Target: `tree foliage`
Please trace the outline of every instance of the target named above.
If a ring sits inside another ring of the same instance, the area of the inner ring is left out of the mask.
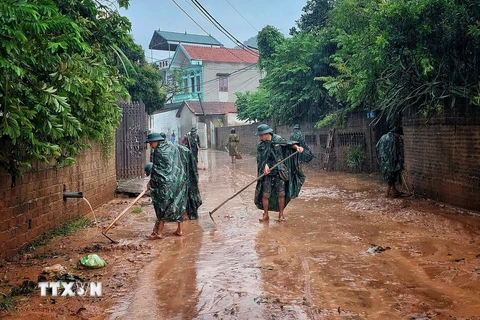
[[[323,86],[323,82],[317,78],[321,76],[331,75],[336,71],[330,65],[329,57],[335,50],[335,46],[330,39],[329,34],[326,30],[320,30],[316,24],[307,30],[296,31],[291,38],[285,38],[275,27],[267,26],[258,33],[258,42],[260,54],[259,63],[260,67],[266,71],[266,75],[259,88],[265,92],[260,95],[269,99],[268,103],[264,103],[261,107],[269,111],[262,110],[260,114],[269,116],[269,120],[279,123],[291,124],[301,121],[316,119],[322,116],[327,110],[331,110],[337,106],[336,102],[327,95],[327,91]],[[242,109],[242,115],[244,119],[259,119],[255,110],[255,101],[241,102],[249,106]],[[309,15],[312,10],[316,14],[321,10],[312,8],[312,3],[330,3],[323,1],[309,1],[304,9]],[[256,96],[253,94],[245,97],[246,101]]]
[[[240,120],[244,120],[258,122],[264,121],[270,118],[271,114],[272,108],[270,104],[270,99],[269,92],[262,88],[259,88],[256,92],[236,93],[237,99],[235,103],[236,105],[238,114],[237,115]]]
[[[330,11],[333,7],[334,0],[308,0],[306,5],[302,9],[303,13],[299,20],[296,21],[296,24],[300,31],[307,32],[312,31],[316,29],[321,29],[326,27]],[[297,29],[293,28],[291,34],[293,35],[297,33]]]
[[[359,1],[347,0],[339,0],[332,14],[332,26],[337,32],[336,42],[340,48],[333,57],[339,75],[328,80],[326,84],[330,93],[346,103],[349,109],[361,108],[380,111],[380,116],[385,115],[392,123],[406,108],[413,108],[427,117],[443,107],[453,107],[457,104],[479,104],[479,40],[480,2],[471,0],[411,0],[395,1],[363,0]]]
[[[272,26],[267,25],[258,33],[257,38],[257,42],[260,55],[258,63],[261,69],[263,69],[269,72],[271,65],[274,56],[278,49],[277,49],[285,40],[285,38],[278,29]]]
[[[13,175],[18,175],[35,160],[48,161],[55,159],[58,166],[74,162],[74,156],[88,145],[89,141],[102,142],[107,153],[114,148],[114,133],[121,113],[116,103],[120,98],[128,98],[128,93],[119,70],[128,63],[119,47],[131,47],[133,43],[129,35],[130,21],[111,8],[111,4],[88,0],[79,1],[73,0],[5,0],[0,3],[0,166]],[[121,6],[129,5],[127,0],[117,2]]]
[[[278,48],[278,52],[275,56],[270,70],[262,83],[262,87],[270,92],[271,104],[273,109],[271,113],[275,118],[278,123],[292,124],[307,119],[314,119],[319,117],[323,107],[327,105],[325,99],[326,90],[322,88],[322,84],[315,80],[317,76],[331,72],[332,68],[328,66],[328,60],[324,60],[325,52],[328,51],[325,40],[319,32],[303,33],[303,32],[283,42]]]
[[[422,114],[427,118],[438,110],[461,105],[471,107],[480,105],[480,2],[476,0],[403,0],[395,1],[373,0],[309,0],[303,10],[303,14],[297,22],[298,29],[291,29],[291,38],[283,38],[273,26],[265,27],[259,34],[260,66],[268,72],[260,87],[268,93],[271,111],[266,113],[274,120],[285,123],[290,123],[317,118],[317,126],[342,124],[349,113],[356,110],[377,110],[378,118],[385,117],[391,122],[396,122],[407,108]],[[244,109],[254,114],[254,107],[250,106]]]
[[[144,51],[141,47],[133,42],[133,37],[128,44],[120,47],[121,51],[128,60],[132,62],[128,68],[120,68],[120,72],[125,76],[123,78],[131,99],[133,101],[142,101],[145,105],[145,111],[150,115],[155,111],[163,108],[165,104],[167,94],[165,90],[162,86],[162,78],[158,70],[158,66],[155,64],[150,64],[146,62]]]

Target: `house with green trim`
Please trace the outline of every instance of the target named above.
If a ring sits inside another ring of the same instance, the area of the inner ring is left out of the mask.
[[[212,115],[184,112],[177,113],[178,123],[172,124],[171,128],[181,128],[179,134],[183,135],[186,128],[196,127],[200,136],[204,138],[206,145],[211,145],[211,138],[215,127],[225,125],[238,125],[239,121],[236,117],[236,110],[231,110],[236,100],[236,92],[256,91],[263,76],[261,70],[257,67],[258,59],[258,53],[254,50],[248,50],[236,48],[227,48],[211,36],[196,35],[163,31],[156,30],[148,48],[155,50],[173,51],[172,57],[159,62],[159,70],[166,81],[174,81],[173,73],[180,73],[180,80],[177,84],[178,90],[171,98],[170,103],[174,106],[181,105],[185,102],[194,101],[208,105],[215,102],[215,114],[219,119],[212,119]],[[168,116],[163,112],[158,112],[159,115]]]

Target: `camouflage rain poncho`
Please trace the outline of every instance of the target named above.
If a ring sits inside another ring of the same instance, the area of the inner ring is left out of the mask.
[[[185,146],[189,149],[190,149],[194,157],[196,162],[198,163],[198,153],[200,146],[200,140],[198,135],[196,134],[194,135],[190,135],[187,140],[187,144]]]
[[[257,174],[259,177],[262,173],[267,162],[272,171],[277,169],[271,167],[272,166],[296,151],[291,146],[297,143],[296,141],[287,141],[280,136],[272,133],[272,141],[259,141],[257,148]],[[288,170],[289,181],[285,181],[285,208],[290,201],[291,200],[297,197],[305,180],[305,176],[299,167],[298,159],[298,155],[296,155],[284,162]],[[263,209],[262,200],[263,191],[262,180],[257,181],[254,201],[258,209]],[[269,199],[269,211],[279,211],[278,202],[278,195],[273,191]],[[274,155],[269,159],[270,154]],[[276,174],[274,171],[269,174]],[[272,179],[272,184],[274,180]]]
[[[303,153],[299,155],[299,161],[302,163],[309,163],[313,159],[313,155],[306,143],[305,137],[303,133],[299,130],[296,130],[291,134],[290,139],[292,141],[298,141],[299,145],[304,148],[304,152]]]
[[[393,183],[397,181],[402,167],[403,160],[401,156],[401,149],[399,139],[392,132],[388,132],[388,133],[382,136],[378,142],[376,146],[377,155],[380,167],[381,172],[385,181],[389,183]]]
[[[198,209],[202,202],[198,186],[198,174],[196,164],[191,152],[187,148],[164,141],[153,151],[153,164],[150,183],[151,196],[155,211],[158,219],[168,222],[183,222],[183,211],[187,210],[190,219],[198,219]]]

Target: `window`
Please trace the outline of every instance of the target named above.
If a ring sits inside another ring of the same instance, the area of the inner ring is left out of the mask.
[[[195,78],[193,76],[190,78],[191,84],[191,92],[195,92]]]
[[[220,76],[219,79],[219,91],[222,92],[228,92],[228,77],[224,76]]]
[[[200,92],[201,91],[200,84],[200,75],[197,75],[196,78],[196,92]]]
[[[188,93],[189,87],[188,82],[188,78],[184,78],[184,82],[183,87],[184,93]]]

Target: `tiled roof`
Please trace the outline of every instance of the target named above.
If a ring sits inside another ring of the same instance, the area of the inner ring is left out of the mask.
[[[183,108],[187,107],[190,111],[196,115],[223,115],[229,113],[237,113],[237,108],[233,102],[204,102],[200,103],[199,101],[184,101],[181,106],[176,115],[176,117],[180,117]]]
[[[187,52],[191,59],[204,61],[215,62],[238,63],[249,63],[254,64],[258,62],[258,56],[251,52],[243,49],[236,49],[221,47],[210,47],[198,46],[182,45],[186,52]]]

